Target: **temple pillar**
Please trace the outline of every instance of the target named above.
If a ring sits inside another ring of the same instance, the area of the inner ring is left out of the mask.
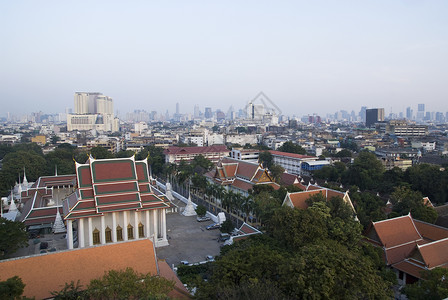
[[[116,212],[113,212],[112,215],[112,242],[117,242],[117,227],[116,216]]]
[[[89,240],[88,238],[89,242],[89,246],[93,246],[93,232],[92,219],[90,216],[88,219],[88,230]]]
[[[124,211],[123,214],[123,240],[126,241],[128,240],[128,233],[127,228],[128,224],[127,215],[127,211]]]
[[[167,240],[166,225],[166,209],[161,209],[161,215],[162,213],[161,218],[162,216],[161,220],[162,236],[163,240]]]
[[[134,212],[134,229],[133,227],[134,233],[134,238],[137,239],[139,238],[138,223],[138,213],[136,209]]]
[[[103,215],[99,218],[101,219],[100,234],[101,244],[106,244],[105,227],[105,216]]]
[[[150,223],[149,210],[146,210],[145,213],[145,237],[149,238],[150,236]]]
[[[85,247],[85,243],[84,226],[84,219],[82,218],[80,219],[78,219],[79,228],[78,229],[78,242],[79,248],[83,248]]]
[[[67,223],[67,237],[66,235],[67,241],[67,245],[68,249],[73,249],[73,227],[72,220],[68,220]]]
[[[158,222],[157,213],[157,209],[155,209],[152,211],[153,215],[153,223],[154,229],[153,227],[154,240],[157,240],[158,238]]]

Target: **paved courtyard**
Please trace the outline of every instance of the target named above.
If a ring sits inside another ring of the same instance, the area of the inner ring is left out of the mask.
[[[157,257],[160,259],[165,259],[170,266],[174,265],[178,265],[181,261],[185,260],[191,263],[195,263],[205,261],[206,256],[210,255],[214,256],[219,255],[221,243],[218,240],[220,233],[219,229],[211,230],[206,230],[206,227],[214,222],[210,221],[204,222],[197,222],[195,217],[186,217],[177,213],[167,214],[166,220],[167,226],[167,234],[169,246],[161,247],[156,249]]]

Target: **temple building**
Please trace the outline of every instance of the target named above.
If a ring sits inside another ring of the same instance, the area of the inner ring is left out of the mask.
[[[99,244],[113,243],[119,241],[124,241],[141,238],[153,238],[156,247],[168,245],[166,233],[166,210],[170,208],[170,203],[166,197],[156,189],[149,173],[147,160],[135,161],[135,157],[111,159],[95,159],[91,156],[85,164],[76,163],[76,175],[77,185],[76,192],[69,196],[63,203],[63,215],[66,222],[68,248],[72,249],[77,242],[78,248],[82,248]]]

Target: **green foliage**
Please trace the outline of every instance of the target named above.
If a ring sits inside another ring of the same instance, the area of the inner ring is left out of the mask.
[[[439,167],[427,164],[421,164],[407,169],[404,176],[407,182],[411,185],[412,189],[420,191],[423,195],[428,197],[435,203],[441,204],[448,201],[448,170],[440,171]]]
[[[100,146],[94,146],[90,151],[91,156],[96,159],[104,159],[113,158],[114,156],[111,152],[104,148]]]
[[[153,276],[149,274],[142,274],[135,272],[132,268],[128,268],[125,270],[119,271],[113,270],[107,271],[101,279],[92,279],[87,288],[87,293],[90,299],[138,299],[150,297],[160,298],[164,299],[174,286],[174,282],[158,276]]]
[[[351,151],[347,149],[344,149],[340,151],[333,156],[343,158],[348,157],[352,157],[352,153]]]
[[[25,285],[19,276],[14,276],[4,281],[0,281],[0,299],[22,299],[22,295],[25,287]]]
[[[426,206],[423,201],[423,195],[419,192],[413,191],[409,188],[402,186],[404,187],[397,187],[391,195],[391,201],[393,205],[393,211],[400,215],[405,215],[411,212],[412,216],[417,219],[423,221],[430,223],[434,223],[437,218],[437,212],[431,207]]]
[[[299,145],[296,144],[290,141],[286,141],[282,146],[278,148],[278,151],[290,153],[301,154],[303,155],[306,154],[306,150]]]
[[[262,163],[263,166],[268,168],[269,169],[270,169],[273,163],[273,159],[272,154],[268,151],[264,151],[259,153],[259,162]]]
[[[258,221],[264,223],[262,224],[267,224],[271,218],[275,210],[280,208],[282,203],[278,198],[276,198],[270,193],[266,191],[262,191],[254,196],[254,212],[258,219]]]
[[[25,224],[21,222],[10,221],[4,218],[0,218],[0,259],[3,259],[9,253],[13,253],[19,248],[28,246],[28,235],[25,228]]]
[[[230,219],[226,219],[221,225],[220,230],[223,233],[231,233],[234,229],[235,227]]]
[[[83,291],[82,285],[80,285],[80,281],[78,280],[75,284],[74,280],[69,283],[65,283],[64,287],[59,291],[52,291],[51,293],[55,300],[70,300],[87,299],[88,297],[87,293],[84,289]]]
[[[271,166],[269,170],[270,171],[274,181],[278,183],[279,183],[281,179],[281,175],[284,173],[285,169],[279,165],[274,164],[274,165]]]
[[[205,215],[207,211],[205,206],[201,205],[198,205],[195,210],[196,214],[199,216],[203,216]]]
[[[374,189],[378,187],[381,182],[382,175],[384,171],[384,167],[374,154],[366,151],[362,151],[359,155],[354,161],[353,165],[349,168],[346,174],[344,182],[356,185],[362,189]]]
[[[413,284],[409,284],[405,286],[402,290],[407,297],[411,300],[441,299],[446,299],[448,296],[448,270],[444,268],[434,268],[436,269],[425,271],[422,275],[422,280]]]

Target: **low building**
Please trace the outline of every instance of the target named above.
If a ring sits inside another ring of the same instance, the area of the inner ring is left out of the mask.
[[[50,253],[0,261],[0,272],[3,281],[14,276],[19,276],[25,285],[23,296],[30,298],[45,299],[54,297],[51,292],[62,290],[66,283],[79,282],[82,290],[94,279],[99,279],[107,272],[111,270],[123,270],[130,268],[137,272],[145,274],[156,275],[175,281],[175,287],[167,296],[174,298],[187,299],[191,296],[169,267],[164,260],[158,262],[152,241],[148,239],[143,240],[124,242],[108,245]]]
[[[258,161],[260,150],[253,149],[233,148],[231,149],[230,156],[231,158],[241,160],[254,162],[258,162]]]
[[[194,157],[201,155],[212,162],[216,163],[224,157],[229,156],[229,151],[226,146],[222,145],[212,145],[214,146],[200,147],[169,147],[164,150],[165,158],[165,162],[170,163],[179,164],[182,160],[188,162],[194,159]]]
[[[318,160],[318,158],[313,156],[303,155],[271,150],[269,151],[272,155],[273,159],[273,163],[279,165],[284,168],[287,172],[291,174],[302,175],[302,162],[309,162]]]
[[[399,284],[403,285],[413,283],[422,278],[422,271],[431,270],[438,267],[442,267],[446,268],[448,264],[448,229],[414,219],[409,213],[408,215],[376,222],[372,222],[364,233],[366,241],[377,247],[381,248],[384,252],[385,264],[396,272]]]

